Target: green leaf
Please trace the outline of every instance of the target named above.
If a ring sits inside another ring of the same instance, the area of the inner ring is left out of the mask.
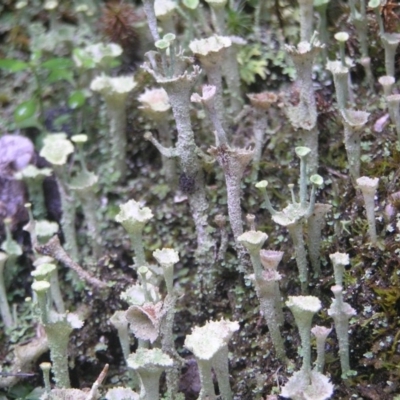
[[[250,50],[247,53],[247,58],[250,59],[250,58],[260,56],[262,54],[258,46],[254,46],[248,49]]]
[[[89,58],[85,51],[82,49],[77,48],[73,50],[73,55],[74,59],[78,61],[78,66],[80,62],[82,68],[87,69],[95,68],[96,64],[93,59]]]
[[[71,59],[67,58],[53,58],[48,60],[41,64],[42,67],[51,70],[69,69],[73,67],[73,63]]]
[[[26,383],[19,383],[11,388],[7,394],[12,399],[25,399],[29,394],[32,390],[32,386],[30,384]]]
[[[24,400],[40,400],[45,392],[45,388],[41,387],[37,387],[31,391],[27,396],[25,396]]]
[[[24,102],[18,105],[14,112],[14,119],[16,123],[20,123],[32,117],[35,113],[37,108],[37,104],[35,99],[31,99],[29,100]]]
[[[115,68],[121,65],[121,63],[118,59],[112,58],[111,61],[108,62],[109,67],[111,68]]]
[[[72,70],[60,69],[58,70],[56,69],[51,71],[46,80],[47,83],[53,83],[57,81],[65,80],[69,82],[73,83],[73,74]]]
[[[0,59],[0,68],[5,69],[6,69],[12,72],[16,72],[24,70],[28,68],[29,68],[29,64],[25,62],[13,59]]]
[[[68,100],[68,104],[69,108],[74,109],[76,109],[82,107],[85,103],[85,97],[83,92],[79,90],[78,91],[74,91],[70,96]]]

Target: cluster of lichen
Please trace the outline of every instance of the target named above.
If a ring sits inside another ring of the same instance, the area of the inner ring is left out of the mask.
[[[397,260],[400,224],[395,190],[399,152],[389,141],[399,132],[399,101],[395,86],[393,50],[399,35],[385,32],[378,1],[349,1],[349,13],[342,9],[342,23],[325,32],[324,14],[337,12],[329,1],[314,1],[319,17],[319,39],[313,34],[313,1],[299,0],[299,8],[291,8],[289,2],[249,4],[243,11],[232,1],[145,1],[144,6],[152,37],[143,71],[123,75],[114,60],[124,51],[125,58],[132,53],[115,44],[93,43],[98,37],[93,29],[97,5],[88,3],[75,8],[76,26],[61,21],[57,1],[47,1],[44,7],[49,23],[48,33],[37,23],[30,26],[30,60],[21,61],[10,57],[0,61],[0,67],[14,72],[23,71],[34,78],[26,93],[16,92],[19,103],[7,125],[9,131],[34,127],[41,131],[34,145],[53,167],[38,172],[55,177],[63,209],[62,228],[65,242],[38,237],[38,218],[47,218],[41,191],[30,187],[33,171],[18,167],[33,155],[18,154],[5,165],[20,171],[18,179],[28,180],[31,216],[26,229],[31,235],[36,266],[34,287],[42,325],[49,336],[57,387],[68,386],[65,358],[60,366],[51,331],[63,322],[69,334],[69,315],[53,290],[56,284],[56,265],[42,276],[38,253],[53,255],[47,266],[59,263],[72,269],[72,283],[61,283],[71,311],[79,308],[71,293],[105,291],[127,289],[126,277],[138,278],[146,303],[130,305],[126,319],[147,316],[160,331],[149,339],[155,349],[130,352],[129,344],[121,340],[125,362],[142,377],[141,398],[157,399],[159,370],[151,360],[166,367],[169,396],[175,396],[181,360],[176,356],[172,336],[173,319],[201,368],[202,389],[199,398],[215,397],[210,371],[215,370],[223,399],[233,397],[226,374],[227,343],[241,323],[232,340],[231,372],[234,377],[233,392],[242,398],[259,398],[278,390],[272,370],[278,369],[282,395],[309,396],[314,386],[327,384],[319,398],[329,398],[329,382],[310,371],[309,333],[301,332],[302,358],[294,351],[299,343],[290,312],[267,323],[272,342],[259,315],[277,314],[283,299],[271,300],[268,294],[279,294],[279,285],[296,320],[297,302],[310,301],[315,312],[321,305],[312,296],[294,296],[309,291],[326,306],[331,303],[332,270],[327,256],[341,250],[351,253],[351,271],[334,286],[335,299],[328,312],[337,324],[342,371],[347,382],[346,393],[356,393],[364,377],[351,377],[346,332],[350,321],[354,342],[368,330],[369,341],[361,348],[371,350],[362,355],[356,344],[351,361],[354,370],[370,365],[385,370],[386,377],[396,361],[397,338],[390,327],[399,322],[390,309],[397,301]],[[360,63],[367,77],[353,92],[349,72],[354,62],[345,57],[345,42],[352,39],[342,30],[352,31],[353,23],[361,44]],[[74,135],[75,150],[65,134],[56,135],[46,122],[46,108],[65,103],[70,109],[62,118]],[[166,245],[179,249],[181,259],[175,272],[163,270],[165,283],[160,284],[160,269],[147,261]],[[269,234],[269,247],[285,251],[281,274],[261,267],[257,246],[266,239]],[[370,60],[365,38],[366,17],[379,26],[379,37],[385,50],[385,62]],[[246,85],[255,81],[264,89],[286,79],[297,77],[291,93],[249,93],[250,105],[244,106]],[[331,77],[333,73],[338,111],[329,110],[330,118],[324,118],[322,94],[315,95],[315,75],[325,90]],[[222,349],[213,351],[202,335],[224,330],[225,322],[205,324],[206,320],[223,317],[234,321],[221,341]],[[373,143],[372,127],[380,108],[387,107],[391,125],[381,128],[384,133]],[[344,394],[336,359],[328,353],[325,369],[337,386],[338,397]],[[302,160],[299,201],[292,190],[298,176],[291,166],[295,149]],[[22,0],[14,6],[21,27],[34,11]],[[372,90],[384,64],[389,79],[380,80],[385,92],[384,105]],[[124,308],[114,295],[106,315],[96,317],[104,325],[113,312]],[[380,222],[376,228],[375,197],[378,181],[380,196],[392,194],[393,199],[383,200],[378,208]],[[118,7],[112,6],[103,23],[130,21],[118,17]],[[8,310],[1,313],[12,335],[17,317]],[[360,322],[351,321],[352,310],[342,298],[342,286],[346,287],[346,298],[359,312]],[[332,207],[332,217],[315,221],[316,208]],[[256,185],[271,196],[263,202],[272,216],[265,214],[255,182],[267,178]],[[106,395],[136,398],[132,391],[114,388]],[[63,396],[49,386],[48,365],[43,366],[47,395]],[[130,325],[142,348],[145,337],[136,321]],[[155,215],[153,226],[143,225],[146,218],[145,202]],[[162,154],[162,173],[151,163],[157,155],[152,145]],[[153,285],[167,295],[154,298],[145,290]],[[254,28],[247,38],[227,37],[230,33],[249,32],[252,17]],[[113,222],[114,218],[126,228],[132,247]],[[10,234],[1,249],[13,256]],[[332,323],[325,313],[319,313],[318,322],[326,326]],[[323,372],[322,352],[318,351],[316,372]],[[253,216],[245,226],[244,211],[257,215],[257,231]],[[291,255],[296,258],[300,276],[293,274]],[[94,398],[104,375],[95,382],[90,395]],[[132,215],[142,222],[137,227],[126,222]],[[142,366],[146,361],[154,377],[150,380]],[[142,34],[138,23],[137,34],[145,44],[150,35]],[[185,298],[175,298],[174,290],[185,292]],[[100,341],[95,348],[101,352],[108,345]],[[141,203],[125,203],[133,194]],[[17,356],[12,368],[19,369],[22,362]],[[295,24],[300,18],[300,44]],[[134,271],[127,269],[132,252]],[[330,345],[337,350],[337,340],[329,338]],[[315,274],[308,273],[309,256]],[[298,365],[285,364],[286,355]],[[86,321],[95,332],[97,322]],[[122,34],[130,29],[115,25]],[[279,330],[288,338],[284,346]],[[45,310],[52,303],[57,312]],[[332,60],[324,70],[326,56]],[[309,167],[302,165],[307,155]],[[255,141],[247,140],[250,131]],[[367,219],[362,214],[365,202]],[[314,188],[307,194],[307,184]]]

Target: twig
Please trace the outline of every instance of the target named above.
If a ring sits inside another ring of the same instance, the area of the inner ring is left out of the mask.
[[[70,256],[66,252],[61,245],[59,239],[57,235],[54,235],[45,245],[34,245],[35,249],[38,253],[52,257],[66,266],[74,270],[78,274],[79,278],[100,289],[104,289],[108,288],[107,284],[96,278],[82,268],[79,264],[72,260]]]
[[[88,395],[85,400],[93,400],[97,398],[97,394],[99,386],[101,385],[106,376],[108,372],[109,366],[109,364],[105,364],[104,368],[103,369],[98,377],[92,386],[92,387]]]

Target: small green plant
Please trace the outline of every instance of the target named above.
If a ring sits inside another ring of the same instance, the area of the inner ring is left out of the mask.
[[[22,102],[15,107],[14,114],[14,123],[18,128],[35,127],[44,130],[43,124],[44,118],[44,106],[43,102],[44,88],[57,82],[62,81],[67,81],[74,86],[74,80],[72,67],[73,63],[71,59],[62,57],[54,57],[46,59],[40,51],[33,53],[29,61],[23,61],[10,58],[0,59],[0,69],[6,70],[15,74],[26,71],[30,72],[34,80],[35,86],[31,94],[29,99]],[[80,91],[74,91],[69,95],[68,102],[73,109],[83,105],[84,97]]]
[[[257,74],[261,79],[265,80],[268,74],[269,74],[269,70],[267,69],[268,63],[266,56],[261,50],[261,46],[258,44],[251,45],[245,46],[238,52],[237,59],[240,66],[240,75],[242,80],[247,84],[253,84],[256,80]]]

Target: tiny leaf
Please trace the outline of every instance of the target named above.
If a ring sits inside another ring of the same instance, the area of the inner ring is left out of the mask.
[[[6,69],[12,72],[16,72],[24,70],[28,68],[29,68],[29,64],[25,62],[13,59],[0,59],[0,68],[5,69]]]
[[[54,69],[53,71],[52,69],[46,80],[47,83],[53,83],[58,81],[65,80],[72,83],[73,81],[73,73],[71,70],[63,69]]]
[[[30,118],[35,114],[37,107],[36,101],[35,99],[31,99],[29,100],[24,102],[18,105],[14,112],[14,119],[16,123],[20,123]]]
[[[79,108],[83,106],[85,102],[85,97],[82,91],[78,90],[79,91],[74,91],[70,96],[68,100],[68,104],[69,108],[74,109],[75,109]]]
[[[73,64],[72,60],[71,60],[67,58],[63,58],[59,57],[61,58],[53,58],[46,61],[42,63],[42,67],[50,70],[54,70],[67,69],[72,68]]]

